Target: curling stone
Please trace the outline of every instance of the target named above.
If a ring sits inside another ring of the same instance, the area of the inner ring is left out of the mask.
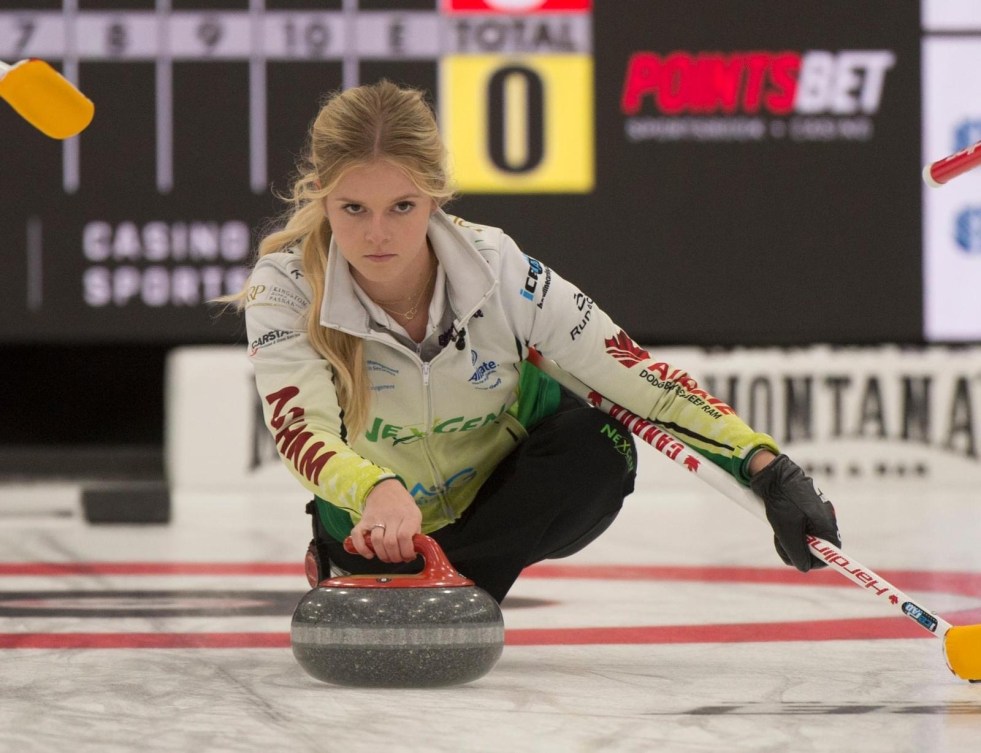
[[[294,612],[291,627],[291,645],[296,660],[308,674],[326,683],[363,687],[438,687],[474,681],[490,671],[503,653],[504,633],[503,617],[496,600],[454,569],[437,543],[428,536],[418,534],[412,539],[416,550],[424,559],[424,569],[417,575],[351,575],[324,580],[301,599]],[[344,547],[355,554],[350,537]]]

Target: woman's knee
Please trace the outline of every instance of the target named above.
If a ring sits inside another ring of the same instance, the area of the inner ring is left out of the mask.
[[[568,458],[568,472],[590,477],[598,473],[611,479],[621,478],[625,487],[624,496],[632,491],[637,461],[635,442],[629,430],[620,422],[599,410],[591,408],[581,408],[558,414],[541,427],[547,434],[542,439],[538,454],[547,455],[560,455]]]
[[[580,533],[572,539],[553,548],[536,558],[536,562],[542,559],[558,559],[567,557],[579,552],[596,539],[610,527],[619,513],[620,506],[617,506],[616,510],[604,516],[593,524],[590,528]]]

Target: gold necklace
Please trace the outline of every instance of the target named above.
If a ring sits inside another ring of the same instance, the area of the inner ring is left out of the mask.
[[[385,303],[395,303],[398,301],[390,301],[384,302],[380,301],[376,301],[381,308],[388,312],[404,318],[409,322],[416,316],[425,291],[427,290],[435,275],[437,264],[434,263],[430,275],[414,296],[408,296],[401,300],[414,301],[413,305],[406,311],[402,312],[389,308]]]

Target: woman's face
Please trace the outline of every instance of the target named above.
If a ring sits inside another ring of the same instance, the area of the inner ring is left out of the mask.
[[[421,192],[402,169],[384,159],[350,169],[324,200],[325,211],[338,248],[351,267],[355,278],[367,293],[397,293],[403,289],[417,284],[421,275],[428,274],[429,265],[426,235],[429,218],[436,207],[432,198]]]

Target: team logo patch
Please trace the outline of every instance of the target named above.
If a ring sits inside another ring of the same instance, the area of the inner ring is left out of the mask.
[[[608,354],[628,368],[632,367],[646,360],[650,359],[650,355],[647,351],[640,347],[621,329],[617,332],[615,336],[604,341]]]
[[[476,350],[471,350],[471,356],[472,364],[475,370],[469,380],[472,385],[482,389],[490,389],[499,386],[502,380],[495,374],[499,364],[492,360],[481,360]],[[490,381],[495,377],[497,381]]]

